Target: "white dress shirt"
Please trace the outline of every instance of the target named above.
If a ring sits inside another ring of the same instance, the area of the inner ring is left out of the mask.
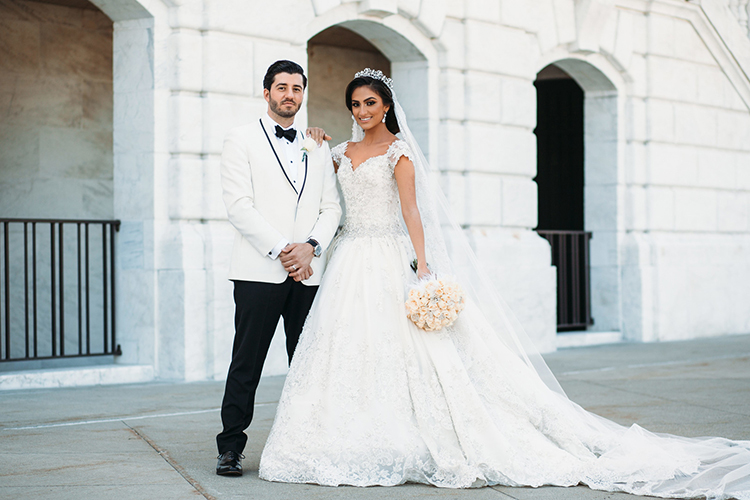
[[[290,142],[285,138],[276,136],[276,131],[275,126],[281,126],[266,113],[261,119],[281,163],[287,176],[298,193],[303,186],[305,174],[304,167],[302,160],[302,148],[303,135],[301,131],[297,130],[295,140]],[[286,245],[290,243],[286,238],[282,238],[273,249],[269,252],[268,257],[275,260]],[[294,123],[289,127],[283,128],[287,130],[294,127]]]

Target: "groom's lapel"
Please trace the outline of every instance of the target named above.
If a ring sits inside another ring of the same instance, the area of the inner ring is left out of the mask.
[[[301,190],[299,193],[292,182],[289,178],[284,167],[278,151],[274,147],[273,143],[268,132],[263,124],[262,119],[259,119],[260,126],[263,131],[269,145],[274,154],[280,168],[289,185],[294,191],[298,196],[298,200],[301,195]],[[304,188],[304,182],[303,184],[303,190]],[[283,151],[281,153],[283,156]]]
[[[304,155],[305,158],[303,163],[304,171],[303,181],[298,195],[298,203],[301,198],[305,188],[308,172],[309,153]],[[304,136],[303,134],[300,143],[304,142]],[[302,134],[302,132],[298,131],[297,134]],[[299,172],[298,170],[298,180],[299,178]]]

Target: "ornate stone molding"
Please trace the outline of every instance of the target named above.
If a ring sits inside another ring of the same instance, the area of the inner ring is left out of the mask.
[[[750,15],[750,0],[727,0],[727,4],[733,15],[735,15],[744,32],[750,37],[750,25],[749,21]]]

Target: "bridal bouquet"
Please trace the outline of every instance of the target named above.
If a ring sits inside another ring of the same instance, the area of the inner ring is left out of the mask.
[[[407,317],[418,327],[426,331],[436,331],[453,324],[465,306],[465,294],[458,284],[445,280],[441,280],[432,275],[429,279],[420,281],[417,285],[410,289],[406,303]]]

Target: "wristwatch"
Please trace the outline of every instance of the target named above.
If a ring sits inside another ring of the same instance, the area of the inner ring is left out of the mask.
[[[320,244],[314,239],[310,238],[306,243],[310,244],[313,248],[313,253],[314,257],[319,257],[322,253],[322,248]]]

